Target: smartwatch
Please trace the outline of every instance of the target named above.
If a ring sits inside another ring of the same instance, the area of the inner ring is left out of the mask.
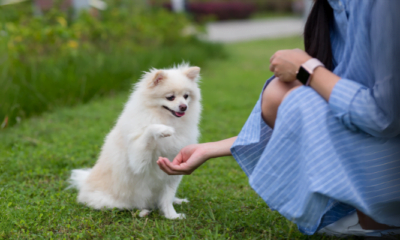
[[[305,85],[308,86],[311,75],[312,75],[316,68],[321,67],[325,67],[324,64],[317,59],[316,58],[312,58],[301,65],[296,75],[296,78]]]

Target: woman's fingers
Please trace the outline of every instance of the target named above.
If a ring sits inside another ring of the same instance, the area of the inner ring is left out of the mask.
[[[270,66],[269,68],[271,72],[275,72],[276,60],[277,56],[279,53],[279,51],[275,53],[271,56],[270,61]]]
[[[172,163],[170,163],[168,159],[165,159],[160,157],[158,161],[157,162],[157,163],[161,169],[162,170],[168,174],[171,175],[180,175],[182,174],[178,172],[172,168],[171,167]]]
[[[167,158],[159,157],[157,163],[162,170],[171,175],[182,175],[182,174],[186,175],[190,174],[208,159],[204,156],[206,152],[200,143],[194,145],[190,145],[182,149],[174,159],[170,162]]]
[[[183,161],[183,156],[182,149],[178,154],[173,160],[172,163],[176,165],[180,165]]]
[[[171,170],[165,166],[165,164],[163,162],[162,158],[160,157],[157,162],[157,163],[161,170],[162,170],[168,174],[171,174]]]
[[[165,172],[170,175],[184,175],[192,173],[187,169],[184,167],[186,167],[185,163],[184,165],[179,165],[172,163],[166,158],[163,158],[161,156],[157,162],[157,163],[161,169]]]
[[[275,73],[275,68],[276,64],[273,62],[271,62],[270,67],[269,66],[270,71]]]
[[[170,162],[168,159],[164,158],[162,160],[165,165],[170,169],[175,172],[182,171],[182,169],[181,165],[175,164]]]
[[[271,56],[270,61],[271,64],[276,55],[276,53],[275,53]]]
[[[277,51],[271,56],[270,61],[271,63],[274,59],[275,58],[279,56],[283,54],[282,53],[286,52],[284,51],[286,50],[280,50],[278,51]]]

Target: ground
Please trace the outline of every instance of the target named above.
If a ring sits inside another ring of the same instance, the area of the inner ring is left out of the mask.
[[[128,91],[108,98],[94,100],[90,103],[72,108],[60,109],[26,121],[19,125],[0,132],[0,239],[81,239],[220,239],[333,239],[329,237],[315,236],[308,237],[300,233],[295,225],[267,206],[250,187],[246,176],[232,157],[226,157],[210,160],[191,175],[184,177],[177,194],[180,197],[187,197],[191,202],[176,207],[177,212],[185,213],[187,218],[183,220],[167,220],[156,211],[145,218],[138,217],[139,211],[93,210],[76,202],[77,192],[71,189],[66,190],[71,169],[93,166],[105,136],[112,127],[128,96]],[[265,80],[271,76],[269,69],[269,58],[277,50],[287,48],[302,48],[301,38],[266,40],[226,45],[230,57],[224,60],[212,60],[202,67],[202,78],[201,85],[204,109],[200,126],[202,135],[199,142],[215,141],[237,135],[258,98]]]

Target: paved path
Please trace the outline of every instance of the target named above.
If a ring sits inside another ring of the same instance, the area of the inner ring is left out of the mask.
[[[303,31],[303,20],[300,18],[276,18],[274,19],[250,20],[218,22],[207,24],[207,38],[209,41],[222,42],[233,42],[246,41],[260,39],[276,38],[294,36],[300,36]]]

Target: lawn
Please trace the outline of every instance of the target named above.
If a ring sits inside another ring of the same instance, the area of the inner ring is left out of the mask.
[[[281,239],[321,239],[321,236],[308,237],[301,234],[295,225],[270,209],[249,186],[247,178],[233,158],[227,157],[210,160],[191,175],[184,177],[177,194],[180,197],[187,197],[191,203],[176,206],[176,210],[186,214],[186,220],[167,220],[156,211],[145,218],[140,218],[137,210],[127,211],[109,210],[97,211],[76,203],[77,192],[73,190],[66,190],[68,178],[72,169],[93,166],[105,136],[112,127],[128,96],[127,92],[106,98],[94,100],[86,104],[70,108],[59,109],[25,121],[18,125],[0,132],[0,239],[101,239]],[[229,58],[209,61],[202,69],[202,89],[204,110],[202,116],[200,142],[215,141],[237,135],[249,114],[259,95],[264,82],[271,74],[268,69],[270,56],[278,49],[302,47],[302,41],[298,38],[259,41],[226,45]]]

